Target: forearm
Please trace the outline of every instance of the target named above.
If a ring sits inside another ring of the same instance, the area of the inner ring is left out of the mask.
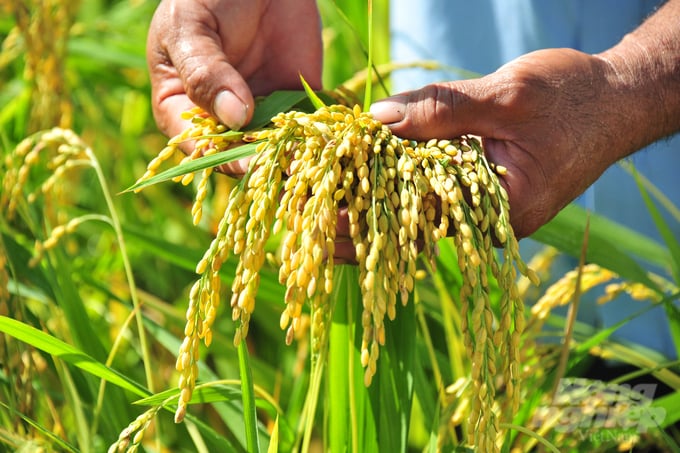
[[[625,36],[616,46],[596,56],[606,61],[611,69],[612,96],[617,113],[612,119],[619,124],[612,125],[613,129],[620,131],[616,159],[626,156],[651,143],[674,133],[680,130],[680,0],[670,0],[636,30]]]

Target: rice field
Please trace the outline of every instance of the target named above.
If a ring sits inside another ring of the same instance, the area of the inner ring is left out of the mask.
[[[257,107],[263,123],[237,136],[198,111],[194,123],[209,140],[194,158],[187,158],[154,125],[144,47],[147,28],[157,2],[143,0],[0,2],[0,144],[2,150],[0,204],[0,451],[354,452],[517,451],[680,451],[680,363],[637,345],[615,340],[616,327],[597,329],[575,319],[580,301],[599,291],[602,303],[614,304],[624,293],[640,301],[640,313],[659,305],[666,308],[676,351],[680,348],[680,243],[667,233],[661,243],[572,205],[532,237],[545,247],[534,256],[522,258],[504,217],[502,188],[475,138],[439,137],[421,144],[398,140],[362,114],[361,99],[386,95],[390,73],[387,1],[373,1],[372,21],[361,2],[320,0],[324,31],[324,93],[273,93]],[[349,231],[359,264],[335,264],[322,258],[335,248],[334,214],[341,203],[351,206]],[[218,146],[233,139],[247,144],[238,151],[261,161],[259,168],[240,180],[210,170],[230,158]],[[648,212],[660,229],[680,219],[645,177],[631,170],[648,202]],[[385,82],[366,86],[368,49]],[[595,374],[605,360],[622,364],[616,376]],[[556,262],[572,262],[570,271],[555,275]],[[436,216],[443,197],[450,215]],[[337,131],[330,145],[324,128]]]

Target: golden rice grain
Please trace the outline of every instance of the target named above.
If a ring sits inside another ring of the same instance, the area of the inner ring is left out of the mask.
[[[192,126],[169,142],[156,159],[152,160],[143,179],[150,177],[184,140],[194,140],[194,151],[184,159],[189,160],[208,153],[221,152],[241,139],[260,143],[244,177],[232,190],[215,238],[196,268],[201,277],[191,293],[184,339],[177,362],[182,392],[176,419],[181,420],[196,379],[199,340],[209,343],[219,297],[217,272],[230,253],[238,255],[237,273],[232,284],[232,318],[240,322],[233,342],[238,343],[247,335],[248,323],[255,306],[260,270],[266,259],[264,248],[273,231],[281,231],[279,281],[286,286],[284,309],[280,318],[280,327],[286,331],[286,341],[291,342],[302,324],[303,308],[308,303],[312,311],[312,339],[320,338],[328,325],[329,307],[327,296],[332,292],[333,260],[339,206],[347,207],[350,238],[355,250],[363,302],[361,356],[365,384],[369,386],[377,368],[380,348],[385,342],[385,318],[394,319],[397,299],[406,304],[417,279],[421,278],[416,262],[420,246],[425,257],[434,267],[437,239],[452,234],[464,280],[460,293],[463,310],[462,326],[465,344],[472,362],[469,435],[475,447],[497,452],[501,414],[494,408],[497,364],[513,400],[510,410],[517,410],[519,394],[519,337],[524,325],[524,311],[515,282],[518,271],[536,283],[537,275],[522,262],[510,223],[507,196],[497,176],[508,170],[487,162],[479,141],[473,137],[415,142],[394,137],[389,129],[356,106],[332,105],[310,113],[292,111],[276,115],[268,128],[227,138],[223,127],[199,109],[188,113]],[[497,326],[490,307],[488,275],[490,271],[504,292]],[[192,212],[195,223],[200,219],[209,173],[203,173]],[[493,242],[503,246],[502,266],[497,262]],[[184,184],[192,177],[187,175],[176,179]]]

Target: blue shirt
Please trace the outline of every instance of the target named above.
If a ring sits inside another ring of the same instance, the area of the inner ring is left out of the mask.
[[[393,61],[410,62],[422,60],[434,60],[450,69],[438,71],[418,69],[399,71],[393,75],[394,92],[417,88],[432,82],[470,77],[459,69],[483,75],[528,52],[546,48],[568,47],[590,53],[597,53],[612,47],[627,33],[631,32],[663,2],[656,0],[426,0],[419,2],[408,0],[391,0],[391,40]],[[576,201],[592,211],[625,225],[657,240],[661,239],[632,177],[616,164]],[[680,134],[658,142],[635,154],[630,158],[638,171],[650,179],[676,206],[680,206],[680,185],[677,180],[680,167]],[[664,309],[659,307],[617,329],[615,337],[633,341],[659,351],[672,358],[677,355],[671,339]],[[591,304],[589,316],[596,310],[598,319],[591,320],[595,325],[609,326],[641,310],[644,306],[635,301],[619,298],[608,304],[594,308]],[[680,222],[669,218],[669,224],[680,239]],[[526,240],[522,242],[523,250],[535,249],[535,245]]]

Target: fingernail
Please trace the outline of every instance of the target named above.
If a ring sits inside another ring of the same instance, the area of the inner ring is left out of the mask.
[[[376,120],[380,121],[384,124],[390,124],[397,123],[403,120],[405,116],[407,100],[406,96],[401,95],[397,95],[376,102],[370,106],[370,111]]]
[[[220,92],[216,97],[214,103],[214,111],[220,121],[232,130],[239,130],[245,123],[247,119],[247,105],[242,101],[231,91],[226,90]]]

